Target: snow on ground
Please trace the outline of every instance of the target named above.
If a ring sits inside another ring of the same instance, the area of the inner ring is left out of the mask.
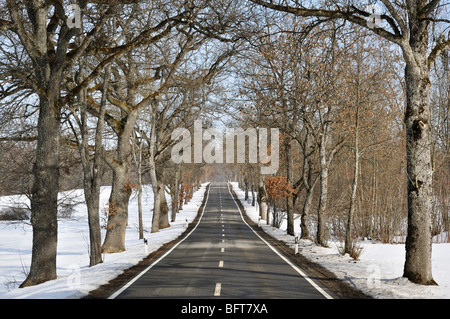
[[[139,241],[137,196],[133,194],[129,204],[129,222],[126,234],[126,251],[120,253],[103,255],[103,263],[89,268],[89,237],[86,206],[82,204],[76,206],[75,210],[70,219],[59,219],[58,227],[57,279],[36,286],[24,288],[17,288],[25,279],[31,263],[32,233],[32,228],[28,221],[16,222],[0,221],[0,299],[20,298],[45,299],[58,298],[56,299],[80,298],[119,275],[126,269],[136,264],[145,257],[145,247],[142,240]],[[203,184],[190,201],[177,216],[176,222],[171,223],[171,227],[164,229],[157,233],[150,233],[152,219],[153,193],[150,186],[144,187],[143,204],[143,214],[144,236],[148,238],[148,253],[156,250],[164,244],[176,238],[182,234],[188,225],[196,216],[202,201],[207,184]],[[29,202],[25,196],[9,196],[0,198],[0,209],[21,204],[26,206]],[[69,195],[72,201],[84,202],[84,197],[81,189],[60,195]],[[101,194],[101,208],[106,207],[111,189],[110,187],[103,187]]]
[[[375,298],[441,299],[450,299],[450,243],[434,243],[432,249],[432,265],[433,277],[439,286],[424,286],[411,283],[406,278],[402,277],[405,258],[405,244],[388,244],[376,243],[368,240],[361,243],[363,250],[358,262],[347,256],[343,256],[338,253],[338,243],[330,242],[329,248],[316,246],[312,241],[300,240],[299,245],[299,251],[306,257],[332,271],[339,278],[346,281],[361,291]],[[294,247],[294,236],[287,235],[285,222],[279,229],[265,225],[265,221],[260,225],[265,231],[277,239],[285,241]],[[232,183],[235,192],[245,208],[247,214],[253,221],[258,222],[259,215],[255,207],[245,201],[245,193],[239,189],[237,183]],[[299,222],[296,222],[295,231],[300,232]]]

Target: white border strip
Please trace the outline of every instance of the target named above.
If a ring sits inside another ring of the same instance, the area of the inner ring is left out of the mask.
[[[133,284],[136,281],[148,271],[174,250],[179,245],[195,231],[198,225],[199,225],[205,211],[209,196],[209,192],[211,187],[209,187],[208,190],[207,196],[204,207],[203,208],[202,213],[196,225],[195,226],[189,234],[172,247],[172,248],[159,258],[149,266],[120,289],[108,297],[107,299],[114,299]],[[208,185],[211,186],[211,183]]]
[[[230,191],[230,185],[232,188],[232,185],[227,183],[227,188],[240,213],[241,217],[241,218],[244,222],[262,241],[270,248],[282,259],[288,264],[303,277],[317,290],[326,298],[329,299],[333,299],[333,298],[311,279],[299,268],[290,261],[279,252],[264,239],[246,222],[238,205],[236,201]]]

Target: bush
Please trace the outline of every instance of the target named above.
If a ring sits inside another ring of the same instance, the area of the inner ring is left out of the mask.
[[[28,220],[30,217],[30,213],[29,209],[21,207],[9,207],[4,209],[0,210],[0,220],[6,220],[10,221],[15,220]]]
[[[71,203],[65,202],[67,203],[60,203],[58,206],[58,218],[69,219],[71,218],[73,213],[75,212],[75,207],[78,205],[75,203]]]
[[[345,255],[347,253],[351,256],[354,260],[358,260],[364,249],[360,242],[355,241],[357,240],[352,240],[349,246],[349,251],[347,252],[345,251],[345,245],[343,242],[339,242],[339,244],[337,246],[338,251],[341,255]]]

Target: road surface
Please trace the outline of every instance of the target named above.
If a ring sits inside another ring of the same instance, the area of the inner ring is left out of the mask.
[[[330,296],[310,279],[301,275],[302,271],[287,262],[254,232],[243,220],[237,205],[229,191],[226,183],[212,183],[210,187],[205,208],[202,216],[196,228],[180,243],[161,259],[158,260],[121,289],[110,297],[115,298],[222,298],[269,299],[330,298]]]

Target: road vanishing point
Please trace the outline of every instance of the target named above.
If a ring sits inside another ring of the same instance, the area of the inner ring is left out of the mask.
[[[109,297],[110,299],[119,298],[171,298],[175,299],[192,298],[207,299],[211,298],[274,299],[329,299],[333,297],[255,232],[245,221],[226,183],[211,183],[207,195],[206,203],[199,221],[194,229],[181,241]]]

